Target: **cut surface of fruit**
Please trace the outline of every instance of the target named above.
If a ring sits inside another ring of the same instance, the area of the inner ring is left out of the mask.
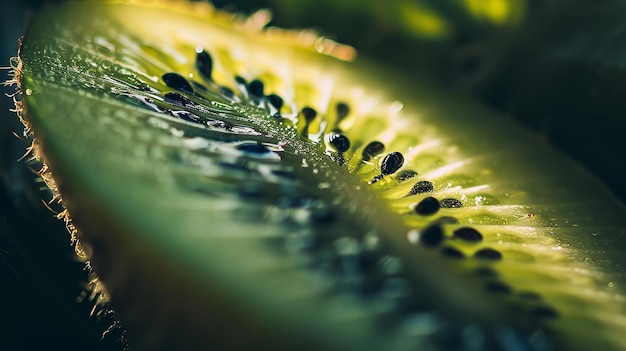
[[[249,348],[256,345],[310,349],[543,349],[625,348],[622,332],[626,326],[623,266],[625,211],[595,179],[517,126],[464,99],[447,94],[423,82],[410,82],[365,62],[343,62],[354,58],[354,49],[304,33],[265,29],[263,12],[245,20],[216,12],[208,4],[179,2],[113,3],[85,2],[45,8],[33,20],[22,42],[15,76],[22,94],[17,104],[38,156],[45,162],[45,177],[68,211],[84,252],[103,284],[136,349]]]

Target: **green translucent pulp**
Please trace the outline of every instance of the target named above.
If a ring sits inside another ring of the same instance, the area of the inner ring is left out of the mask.
[[[182,342],[234,343],[261,340],[279,344],[342,349],[410,349],[421,345],[440,346],[441,331],[446,327],[477,328],[501,349],[518,336],[542,350],[542,334],[554,345],[584,349],[590,345],[623,346],[623,254],[624,209],[593,178],[518,127],[461,98],[448,95],[422,82],[408,82],[360,61],[351,65],[310,51],[267,41],[263,35],[235,32],[190,11],[133,5],[86,3],[47,8],[34,19],[22,43],[20,84],[27,120],[69,212],[81,232],[80,238],[132,337],[145,341],[155,334],[181,348]],[[163,83],[162,74],[174,71],[209,88],[185,95],[195,103],[184,107],[165,99],[165,93],[175,91]],[[236,85],[234,76],[264,81],[266,93],[278,93],[286,102],[280,112],[285,118],[272,117],[266,100],[256,99]],[[383,157],[392,150],[404,154],[403,170],[415,170],[419,175],[403,182],[390,173],[374,184],[367,183],[380,174]],[[455,217],[457,222],[442,224],[446,239],[435,249],[412,243],[410,233],[422,232],[440,217]],[[462,208],[444,208],[431,217],[415,214],[414,207],[427,196],[459,199]],[[353,275],[344,262],[355,253],[377,257],[376,273]],[[352,141],[342,166],[339,156],[323,136],[336,126]],[[213,80],[203,79],[193,63],[199,46],[210,52],[215,62]],[[382,275],[383,290],[365,299],[356,292],[354,286],[371,275]],[[480,243],[465,243],[451,238],[454,230],[470,225],[485,236]],[[362,150],[372,140],[382,140],[387,150],[368,164],[361,161]],[[303,106],[313,106],[321,115],[308,126],[296,116]],[[498,250],[504,259],[493,262],[470,257],[486,247]],[[432,181],[435,192],[406,196],[419,179]],[[339,101],[350,105],[350,114],[340,122],[334,109]],[[439,252],[451,246],[468,257],[457,261]],[[262,145],[268,152],[260,154],[242,152],[242,145]],[[487,267],[498,275],[496,279],[476,277],[476,271]],[[543,307],[557,312],[556,318],[532,314]],[[237,92],[235,101],[218,90],[220,84]],[[462,346],[480,344],[483,337],[467,337]],[[419,306],[413,314],[404,310],[412,300]],[[191,112],[200,123],[176,117]],[[496,284],[504,284],[511,292],[499,293]],[[523,299],[537,293],[540,301]],[[165,333],[182,327],[185,333]],[[321,247],[310,248],[310,239]],[[202,333],[210,326],[215,333]]]

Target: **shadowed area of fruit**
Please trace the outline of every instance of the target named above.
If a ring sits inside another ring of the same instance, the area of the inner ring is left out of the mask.
[[[265,22],[261,12],[246,21],[212,15],[202,4],[190,11],[182,5],[144,7],[77,4],[44,13],[29,27],[15,73],[21,89],[18,108],[35,140],[35,153],[53,170],[42,175],[60,195],[80,233],[78,251],[98,272],[137,349],[194,349],[212,345],[242,347],[260,343],[281,346],[408,349],[421,345],[441,349],[515,349],[521,347],[539,350],[593,346],[618,347],[625,322],[619,312],[623,307],[622,241],[624,208],[584,170],[539,143],[537,138],[466,99],[444,93],[434,84],[426,83],[422,76],[436,78],[438,73],[415,71],[421,80],[406,80],[362,60],[347,64],[330,57],[351,58],[352,48],[280,30],[261,35],[258,30]],[[433,32],[435,36],[418,35],[416,41],[433,50],[418,65],[425,68],[457,47],[428,15],[418,27],[393,29]],[[585,328],[591,324],[603,326],[603,333]],[[293,47],[304,39],[306,49]]]

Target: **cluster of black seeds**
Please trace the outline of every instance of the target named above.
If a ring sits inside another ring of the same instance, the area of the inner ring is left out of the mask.
[[[353,294],[371,304],[384,302],[391,307],[390,312],[400,324],[432,312],[432,307],[420,303],[420,288],[402,267],[402,262],[379,245],[376,233],[364,233],[348,236],[339,233],[353,233],[353,225],[334,215],[334,211],[322,202],[304,194],[288,182],[294,178],[294,170],[274,165],[268,168],[265,159],[277,152],[267,143],[241,139],[247,135],[256,135],[252,127],[224,122],[226,111],[215,112],[204,103],[219,99],[237,103],[248,103],[266,110],[271,118],[281,120],[289,117],[282,114],[284,99],[275,93],[266,94],[264,83],[257,79],[248,82],[243,77],[235,76],[234,81],[238,94],[228,87],[217,84],[212,78],[213,60],[209,53],[201,49],[196,51],[196,67],[205,84],[189,80],[177,73],[166,73],[161,77],[166,86],[174,90],[162,94],[163,103],[143,96],[133,96],[145,107],[203,127],[202,131],[193,131],[184,136],[193,137],[198,136],[217,141],[244,155],[245,161],[240,158],[226,159],[215,156],[217,165],[246,181],[238,185],[238,193],[247,201],[260,201],[270,206],[274,217],[268,218],[267,206],[258,206],[257,220],[262,222],[275,221],[296,226],[305,224],[302,230],[297,230],[283,238],[279,245],[289,253],[306,257],[307,269],[323,278],[329,290]],[[446,234],[445,225],[458,225],[459,221],[454,216],[441,216],[422,229],[411,231],[409,241],[434,250],[452,261],[468,258],[464,252],[453,246],[455,242],[478,244],[485,238],[475,227],[457,227],[450,236]],[[518,292],[500,280],[497,272],[490,264],[504,259],[502,253],[492,248],[478,248],[471,256],[481,265],[474,272],[477,278],[484,280],[485,289],[495,294],[518,299],[525,310],[535,317],[558,318],[558,312],[544,303],[539,295],[533,292]],[[345,154],[362,146],[353,144],[339,127],[339,123],[350,113],[350,106],[341,102],[335,105],[336,119],[323,141],[333,150],[328,155],[340,165],[346,166]],[[401,170],[405,160],[401,152],[392,151],[381,158],[379,173],[368,182],[373,184],[393,176],[396,182],[406,182],[417,177],[419,173],[410,169]],[[443,209],[453,211],[464,206],[460,200],[453,198],[438,199],[427,195],[412,208],[415,215],[427,217],[433,216]],[[444,321],[439,323],[434,334],[439,341],[454,345],[467,328],[454,325]],[[353,172],[358,173],[362,167],[385,153],[385,145],[378,141],[371,141],[362,148],[359,162]],[[299,110],[296,117],[302,126],[298,132],[300,136],[311,139],[310,127],[319,114],[313,107],[305,106]],[[405,196],[412,196],[433,193],[436,185],[427,180],[418,180]],[[276,177],[280,180],[274,184],[267,184],[267,177]],[[215,190],[208,188],[193,190],[210,194]],[[255,219],[254,215],[246,214],[246,220]],[[209,135],[204,129],[218,133]],[[263,172],[270,174],[256,177]]]
[[[451,236],[447,237],[443,225],[458,225],[459,221],[455,217],[447,216],[441,216],[420,230],[409,231],[408,238],[411,243],[418,244],[428,248],[438,249],[442,256],[454,260],[459,260],[467,258],[465,253],[451,244],[457,241],[467,244],[480,244],[484,238],[483,234],[475,228],[467,226],[459,227],[453,230]],[[487,291],[510,298],[521,300],[525,307],[519,306],[515,307],[535,317],[555,319],[560,315],[555,309],[543,303],[540,295],[534,292],[515,292],[513,288],[499,279],[499,273],[489,266],[482,266],[474,272],[478,276],[485,279],[484,286]],[[426,196],[417,203],[413,209],[414,213],[421,216],[429,217],[434,215],[442,209],[454,209],[463,207],[463,203],[459,200],[454,198],[444,198],[439,200],[433,196]],[[471,258],[485,264],[502,260],[503,256],[501,252],[493,248],[483,247],[474,251]],[[418,180],[405,196],[421,195],[434,192],[435,186],[430,180]],[[405,170],[396,175],[396,180],[401,182],[416,177],[418,173],[412,170]]]

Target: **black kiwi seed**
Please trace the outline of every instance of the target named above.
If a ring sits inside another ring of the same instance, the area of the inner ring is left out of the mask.
[[[279,96],[275,94],[271,94],[267,96],[268,101],[276,110],[280,111],[283,106],[284,102],[282,98]]]
[[[434,186],[432,182],[423,180],[424,181],[419,181],[415,184],[414,185],[407,195],[407,196],[412,195],[425,193],[434,191]]]
[[[308,132],[309,124],[314,120],[317,115],[317,114],[316,110],[310,107],[304,107],[301,111],[301,115],[303,116],[305,121],[305,125],[301,131],[301,135],[304,137],[308,137],[309,133]]]
[[[316,110],[310,107],[304,107],[301,111],[303,117],[304,117],[306,124],[307,124],[313,121],[317,115],[317,114]]]
[[[381,169],[381,173],[384,175],[389,175],[394,173],[400,168],[401,168],[404,162],[404,156],[399,152],[393,152],[387,155],[386,155],[382,162]]]
[[[263,82],[257,79],[254,80],[253,80],[247,85],[247,89],[250,94],[254,97],[259,98],[263,96],[264,96],[264,86]]]
[[[484,248],[479,250],[474,253],[474,257],[479,259],[492,260],[501,260],[502,258],[502,254],[498,251],[494,249],[490,248]]]
[[[329,135],[328,140],[332,147],[336,149],[337,151],[341,153],[345,152],[349,149],[350,145],[350,141],[349,140],[345,135],[338,133],[333,133]]]
[[[174,104],[181,106],[193,105],[194,104],[190,99],[183,95],[179,93],[175,92],[169,92],[164,94],[164,98],[166,102]]]
[[[453,232],[453,237],[456,238],[471,242],[478,242],[482,240],[483,240],[483,236],[480,232],[473,228],[469,227],[463,227],[458,229]]]
[[[244,144],[241,144],[236,147],[239,150],[252,154],[265,154],[271,152],[268,148],[263,145],[259,143],[248,143]]]
[[[400,181],[404,181],[413,178],[419,174],[416,171],[408,169],[409,170],[406,170],[400,171],[396,177],[397,180]]]
[[[385,147],[381,142],[376,141],[372,141],[366,146],[362,152],[362,160],[367,161],[383,152]]]
[[[446,208],[459,208],[463,206],[461,202],[459,200],[452,198],[446,198],[441,200],[441,207]]]
[[[518,296],[519,297],[525,300],[530,301],[539,301],[542,299],[540,294],[530,291],[522,291],[517,294]]]
[[[198,82],[192,80],[191,83],[194,89],[198,90],[202,92],[207,92],[208,90],[206,86]]]
[[[465,256],[461,251],[453,247],[446,247],[441,250],[441,254],[442,254],[447,257],[452,258],[461,259],[459,258],[464,258]]]
[[[235,76],[235,82],[239,85],[244,85],[244,87],[247,83],[245,79],[243,77],[239,76]]]
[[[340,102],[336,104],[337,122],[334,124],[336,124],[342,120],[349,114],[350,110],[349,106],[345,103],[344,102]]]
[[[432,197],[426,197],[416,205],[415,209],[414,209],[417,214],[424,215],[431,215],[437,212],[440,208],[440,204],[438,200],[436,198]]]
[[[435,246],[439,244],[443,241],[444,237],[444,233],[442,227],[439,225],[433,225],[428,227],[420,233],[419,238],[419,242],[427,246]]]
[[[197,51],[196,60],[196,66],[199,72],[201,73],[202,77],[210,81],[212,78],[213,61],[211,55],[207,52],[203,50]]]
[[[512,292],[512,291],[511,287],[504,283],[497,281],[491,281],[486,283],[485,287],[490,291],[500,293],[505,293],[507,294]]]
[[[228,87],[224,86],[220,86],[219,89],[220,92],[223,96],[228,98],[231,99],[234,97],[234,93],[233,90]]]
[[[548,306],[537,306],[531,310],[531,313],[536,316],[543,317],[553,318],[557,318],[559,317],[559,313],[554,309]]]
[[[188,81],[184,77],[177,73],[172,72],[166,73],[161,77],[166,85],[171,88],[177,90],[192,94],[194,93],[194,90]]]
[[[195,123],[200,123],[202,119],[198,116],[192,113],[185,111],[170,111],[170,114],[183,120]]]
[[[373,177],[369,184],[373,184],[382,179],[385,175],[389,175],[394,173],[400,168],[401,168],[404,162],[404,158],[402,154],[398,152],[393,152],[386,155],[383,160],[381,166],[381,174]]]
[[[495,278],[499,276],[498,272],[493,269],[489,267],[479,267],[474,271],[475,275],[479,276],[480,277],[491,278]]]

